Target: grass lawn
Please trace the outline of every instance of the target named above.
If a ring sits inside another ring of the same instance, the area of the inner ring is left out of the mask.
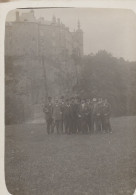
[[[112,134],[81,135],[59,135],[55,134],[47,136],[45,124],[31,124],[6,126],[6,141],[5,164],[5,172],[8,191],[14,195],[133,195],[136,185],[136,117],[122,117],[120,118],[115,118],[111,120],[113,132]]]

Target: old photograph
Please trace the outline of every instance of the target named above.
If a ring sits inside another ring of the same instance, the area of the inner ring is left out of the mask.
[[[5,30],[5,180],[8,191],[13,195],[133,195],[136,187],[136,15],[132,10],[124,9],[84,8],[57,8],[47,7],[45,8],[30,8],[26,9],[20,8],[10,11],[6,17]]]

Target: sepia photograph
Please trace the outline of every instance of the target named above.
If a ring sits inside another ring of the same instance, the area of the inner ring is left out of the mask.
[[[58,7],[32,8],[19,8],[8,12],[5,24],[5,182],[9,193],[13,195],[133,195],[136,187],[136,13],[129,9],[98,8]]]

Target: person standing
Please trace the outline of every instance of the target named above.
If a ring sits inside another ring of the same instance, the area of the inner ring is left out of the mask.
[[[95,132],[97,120],[96,119],[96,113],[97,99],[95,98],[93,98],[91,105],[91,117],[92,121],[91,122],[92,127],[91,130],[92,128],[92,133],[94,133]]]
[[[107,132],[112,133],[112,131],[110,122],[111,108],[110,102],[109,104],[106,98],[103,103],[102,110],[103,125],[104,131]]]
[[[81,115],[80,111],[81,101],[80,97],[78,95],[77,100],[78,111],[77,114],[77,131],[78,133],[82,133],[82,127],[81,126],[82,122]]]
[[[81,125],[82,133],[85,134],[88,132],[87,119],[87,114],[88,110],[87,112],[87,106],[85,100],[83,99],[82,101],[81,99],[81,103],[79,111],[81,118]]]
[[[66,102],[64,112],[64,120],[65,132],[66,134],[70,134],[70,103],[69,99],[66,99]]]
[[[73,98],[72,96],[71,100],[70,111],[70,133],[74,134],[77,133],[77,128],[78,114],[78,106],[77,101],[74,96]]]
[[[61,123],[62,115],[59,102],[57,98],[55,101],[55,104],[53,110],[54,125],[56,128],[57,134],[60,134],[61,130]]]
[[[96,106],[96,131],[98,132],[102,132],[102,98],[99,98]]]
[[[48,97],[48,101],[47,105],[44,106],[43,111],[45,113],[45,117],[47,126],[47,133],[49,134],[54,132],[53,123],[53,109],[52,98],[50,97]]]
[[[91,129],[92,127],[92,123],[91,125],[92,120],[91,111],[91,105],[92,107],[90,99],[87,99],[86,105],[87,109],[87,117],[86,115],[88,129],[90,134],[92,133]]]
[[[64,133],[64,111],[65,107],[64,96],[61,96],[60,100],[60,104],[61,116],[61,132]]]

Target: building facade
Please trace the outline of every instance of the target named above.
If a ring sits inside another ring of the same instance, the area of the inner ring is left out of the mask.
[[[60,19],[56,19],[54,15],[51,21],[47,21],[42,18],[36,19],[34,15],[34,11],[31,9],[29,13],[23,13],[21,16],[17,10],[16,15],[16,20],[12,22],[6,22],[5,39],[5,59],[6,75],[5,79],[6,85],[6,110],[8,120],[13,121],[10,117],[13,115],[13,117],[19,116],[19,112],[21,121],[23,116],[23,121],[31,120],[39,117],[40,119],[43,118],[43,113],[42,109],[43,105],[46,101],[48,95],[54,97],[58,97],[62,95],[70,95],[73,86],[76,84],[78,75],[79,67],[81,67],[77,65],[77,58],[82,58],[83,54],[83,32],[80,28],[80,23],[78,22],[77,30],[71,32],[68,27],[61,23]],[[14,110],[12,107],[14,103]],[[16,122],[16,118],[14,119]]]
[[[13,55],[19,56],[24,55],[33,56],[44,55],[45,57],[49,57],[60,58],[63,56],[67,55],[71,55],[75,52],[78,55],[83,56],[83,31],[81,30],[79,20],[78,23],[77,29],[73,32],[70,31],[68,27],[67,27],[61,22],[59,18],[57,20],[55,16],[53,16],[52,21],[47,21],[42,18],[36,19],[34,15],[34,11],[32,10],[28,13],[24,13],[20,16],[18,10],[16,13],[16,20],[13,22],[7,22],[6,25],[6,34],[5,47],[6,55],[11,56],[15,56]]]

